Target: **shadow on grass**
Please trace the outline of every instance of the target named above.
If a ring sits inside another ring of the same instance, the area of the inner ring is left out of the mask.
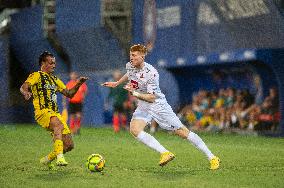
[[[125,171],[132,174],[139,174],[142,176],[149,176],[153,177],[157,179],[164,180],[174,180],[183,179],[186,175],[186,177],[190,176],[194,176],[204,172],[204,169],[198,169],[180,168],[174,168],[165,166],[165,167],[146,168],[139,168],[141,169],[133,168],[123,168],[122,171]]]
[[[46,168],[41,168],[39,169],[37,174],[35,174],[33,179],[35,179],[50,182],[62,182],[63,179],[70,179],[70,180],[79,178],[86,179],[93,179],[95,175],[96,176],[100,176],[105,174],[103,173],[92,173],[86,169],[85,169],[83,165],[81,167],[79,166],[74,168],[66,167],[56,167],[56,169],[54,170],[50,170]]]

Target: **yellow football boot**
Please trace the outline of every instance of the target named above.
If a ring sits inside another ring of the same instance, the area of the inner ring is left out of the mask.
[[[210,161],[210,169],[213,170],[217,170],[219,167],[220,163],[220,159],[218,157],[214,156]]]
[[[67,166],[68,164],[68,162],[66,162],[64,157],[61,157],[57,159],[56,164],[58,166]]]
[[[159,165],[162,166],[166,165],[168,162],[172,161],[175,157],[176,156],[172,153],[168,151],[163,153],[162,152],[160,159]]]

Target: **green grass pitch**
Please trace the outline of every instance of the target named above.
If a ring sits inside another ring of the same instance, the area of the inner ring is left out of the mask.
[[[222,134],[209,134],[201,133],[199,134],[213,152],[221,158],[221,168],[216,171],[210,171],[208,162],[203,154],[186,141],[179,138],[166,132],[159,132],[154,135],[165,147],[176,154],[176,159],[171,162],[166,166],[162,168],[158,166],[159,154],[153,151],[137,141],[127,132],[113,133],[112,128],[82,128],[80,136],[74,137],[75,149],[64,156],[69,163],[68,167],[62,167],[55,171],[50,171],[39,164],[39,158],[47,154],[52,148],[51,137],[48,132],[36,125],[0,125],[0,187],[114,187],[164,187],[219,187],[284,187],[284,138],[273,138],[250,136],[245,136]],[[99,173],[91,173],[87,171],[84,164],[88,156],[93,153],[98,153],[104,156],[106,160],[106,166],[103,174]]]

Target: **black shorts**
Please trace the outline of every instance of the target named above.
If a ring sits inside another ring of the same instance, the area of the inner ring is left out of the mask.
[[[82,112],[83,105],[81,104],[83,103],[69,103],[69,110],[68,108],[69,114],[74,114],[78,112]]]
[[[124,113],[126,110],[121,106],[113,106],[114,112]]]

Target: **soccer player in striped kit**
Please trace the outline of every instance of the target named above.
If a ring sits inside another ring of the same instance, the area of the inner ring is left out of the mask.
[[[111,87],[115,87],[127,81],[129,82],[123,87],[129,91],[132,95],[138,99],[138,105],[133,115],[130,125],[130,132],[138,140],[161,154],[159,165],[163,166],[175,158],[175,155],[164,147],[152,136],[144,131],[144,129],[149,122],[153,119],[158,123],[161,128],[172,131],[179,136],[187,140],[206,155],[210,163],[210,169],[215,170],[219,168],[220,159],[211,152],[201,138],[193,132],[188,130],[181,122],[167,102],[165,97],[159,87],[159,75],[156,69],[151,65],[144,61],[147,54],[147,49],[144,45],[139,44],[131,46],[130,50],[130,61],[126,65],[126,73],[119,81],[113,82],[106,82],[102,84],[102,86]]]
[[[55,57],[50,52],[44,51],[39,57],[39,61],[40,71],[35,72],[30,74],[26,81],[21,85],[20,91],[26,100],[33,99],[34,111],[35,115],[35,119],[39,125],[52,133],[53,137],[53,150],[49,154],[44,157],[40,158],[40,163],[48,166],[51,170],[54,166],[51,162],[56,159],[56,166],[64,166],[68,165],[65,159],[63,154],[67,152],[72,150],[74,146],[70,131],[66,123],[63,119],[58,109],[57,98],[57,92],[61,93],[65,96],[71,98],[75,95],[79,88],[88,78],[86,77],[80,77],[75,85],[71,88],[67,89],[64,83],[60,79],[53,75],[56,65]]]

